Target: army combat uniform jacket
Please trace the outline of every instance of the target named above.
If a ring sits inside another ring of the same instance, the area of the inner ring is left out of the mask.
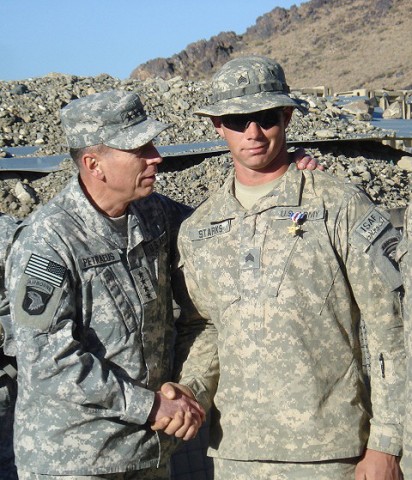
[[[129,471],[154,466],[167,457],[172,438],[160,438],[147,422],[154,400],[154,394],[164,382],[170,379],[174,328],[171,285],[171,272],[178,227],[189,209],[155,193],[129,205],[128,212],[127,237],[120,235],[109,219],[98,213],[87,199],[75,177],[62,192],[21,226],[7,263],[12,320],[14,324],[19,370],[19,394],[16,409],[15,443],[17,464],[22,470],[54,475],[87,475]]]
[[[14,353],[8,350],[10,342],[10,323],[9,306],[5,288],[4,272],[6,252],[10,245],[12,239],[13,233],[17,226],[17,221],[13,218],[7,215],[0,215],[0,478],[6,480],[17,480],[17,475],[16,468],[14,464],[13,436],[14,407],[17,393],[17,382],[16,378],[17,372]]]
[[[403,454],[401,464],[405,479],[412,478],[412,405],[411,401],[412,389],[412,327],[411,323],[412,319],[412,204],[410,204],[405,213],[405,218],[402,239],[397,248],[397,259],[400,265],[404,284],[405,297],[403,307],[405,330],[405,344],[407,355],[407,374],[405,411],[404,439]]]
[[[181,374],[181,382],[190,386],[205,406],[210,406],[214,396],[215,408],[211,439],[211,455],[229,459],[298,462],[306,462],[353,457],[361,454],[365,446],[396,455],[400,455],[402,431],[401,426],[404,373],[403,331],[397,289],[400,285],[400,276],[391,259],[399,237],[384,213],[378,210],[359,189],[319,171],[299,171],[292,164],[273,190],[247,212],[232,195],[233,176],[182,225],[179,241],[181,263],[190,295],[204,322],[180,321],[181,340],[188,334],[188,341],[180,343],[179,349],[188,349],[190,331],[198,333]],[[364,379],[358,334],[361,314],[366,325],[371,359],[371,397]]]

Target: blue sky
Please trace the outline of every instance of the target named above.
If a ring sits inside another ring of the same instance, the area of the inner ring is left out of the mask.
[[[276,0],[66,0],[0,0],[1,33],[0,38],[0,80],[18,80],[42,76],[52,72],[72,74],[82,76],[93,76],[104,73],[123,79],[128,77],[133,69],[140,64],[157,57],[168,57],[181,51],[190,43],[216,35],[222,31],[234,31],[239,34],[244,33],[248,27],[253,25],[258,17],[278,6],[285,8],[303,3],[303,1]]]

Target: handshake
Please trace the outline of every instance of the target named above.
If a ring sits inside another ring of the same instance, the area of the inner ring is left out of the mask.
[[[206,414],[202,406],[196,401],[192,392],[188,387],[175,383],[169,382],[162,385],[161,390],[155,393],[155,400],[150,414],[148,419],[151,424],[151,428],[156,431],[161,430],[169,435],[173,435],[186,441],[192,439],[196,436],[199,429],[205,420]]]

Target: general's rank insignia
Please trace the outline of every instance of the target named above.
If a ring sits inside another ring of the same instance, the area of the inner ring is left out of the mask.
[[[151,281],[149,273],[145,267],[141,267],[131,271],[137,287],[138,294],[142,303],[145,304],[157,298],[156,292],[153,285],[152,281]]]

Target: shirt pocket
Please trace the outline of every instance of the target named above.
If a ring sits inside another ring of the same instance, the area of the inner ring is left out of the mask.
[[[337,274],[341,271],[339,262],[328,234],[323,215],[319,215],[313,219],[309,218],[303,222],[296,234],[290,232],[291,220],[276,220],[271,229],[277,233],[277,241],[273,242],[268,238],[266,243],[264,263],[267,271],[266,292],[267,297],[276,297],[279,303],[291,304],[291,309],[306,302],[308,310],[313,311],[314,307],[320,312],[334,284]]]
[[[197,284],[198,289],[209,313],[212,318],[224,318],[224,313],[231,305],[239,300],[241,296],[239,290],[239,266],[237,242],[232,236],[222,235],[222,236],[206,239],[195,243],[194,256],[194,265]],[[207,295],[202,293],[207,291]]]
[[[128,335],[138,330],[139,326],[137,322],[138,313],[142,308],[139,300],[136,294],[132,302],[126,292],[127,285],[130,280],[121,282],[111,267],[104,267],[91,279],[92,296],[93,297],[90,325],[91,328],[95,328],[104,343],[112,342],[114,340]]]

